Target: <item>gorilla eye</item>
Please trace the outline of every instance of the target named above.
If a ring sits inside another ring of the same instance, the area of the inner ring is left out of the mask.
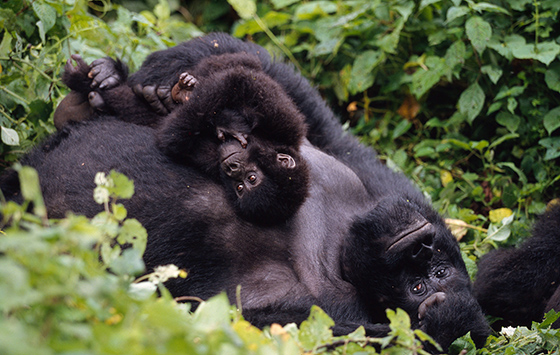
[[[243,184],[238,184],[236,187],[237,192],[241,192],[244,188]]]
[[[416,294],[420,294],[424,292],[424,285],[422,283],[418,283],[417,285],[413,287],[412,292]]]
[[[248,181],[253,184],[257,181],[257,176],[255,174],[251,174],[248,178]]]
[[[435,274],[436,277],[439,278],[445,277],[447,273],[447,270],[444,268],[440,268],[442,269],[437,270]]]

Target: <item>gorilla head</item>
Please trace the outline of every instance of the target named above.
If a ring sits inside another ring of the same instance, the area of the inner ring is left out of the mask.
[[[473,339],[479,344],[483,342],[488,332],[487,328],[478,329],[472,324],[485,324],[482,314],[472,295],[469,276],[463,263],[459,247],[454,238],[438,216],[426,205],[401,196],[389,196],[382,199],[369,213],[355,221],[351,229],[351,237],[345,241],[342,257],[342,268],[344,277],[356,287],[372,318],[377,319],[384,317],[386,308],[402,308],[410,315],[413,326],[437,335],[441,345],[446,346],[446,340],[452,341],[456,337],[458,325],[471,330]],[[448,339],[444,336],[453,327],[455,335]],[[449,324],[450,318],[441,314],[453,314],[454,324]]]
[[[243,218],[256,224],[272,224],[285,221],[296,212],[307,196],[309,175],[307,166],[305,161],[297,151],[291,147],[285,146],[267,145],[252,136],[247,146],[244,149],[238,140],[228,140],[219,147],[221,159],[221,174],[228,197],[236,212]]]

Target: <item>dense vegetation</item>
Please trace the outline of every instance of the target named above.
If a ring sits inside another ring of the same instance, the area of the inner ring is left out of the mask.
[[[517,244],[527,236],[533,218],[546,207],[546,202],[560,195],[560,23],[558,19],[560,4],[557,0],[450,0],[377,0],[369,1],[233,0],[225,1],[195,0],[183,5],[177,1],[122,1],[120,6],[106,1],[64,0],[7,0],[0,9],[0,147],[2,168],[11,165],[20,155],[53,131],[52,111],[68,91],[60,82],[60,72],[70,54],[79,53],[88,61],[108,55],[121,58],[135,71],[148,53],[217,29],[261,44],[280,59],[293,62],[319,89],[351,131],[376,149],[388,165],[409,175],[448,219],[460,239],[467,264],[474,277],[477,259],[493,247]],[[290,353],[313,352],[358,353],[397,344],[383,351],[418,352],[423,333],[410,331],[406,313],[389,311],[394,333],[383,339],[367,339],[360,330],[345,338],[333,338],[328,328],[332,321],[317,308],[302,326],[273,327],[263,332],[248,325],[223,297],[214,298],[192,313],[174,302],[161,285],[162,278],[186,276],[171,269],[134,281],[143,271],[141,256],[146,234],[115,200],[129,196],[133,187],[122,176],[98,177],[96,199],[106,207],[106,212],[90,221],[76,215],[60,221],[47,221],[32,171],[21,169],[26,197],[35,204],[34,214],[26,213],[26,208],[4,203],[1,212],[15,222],[0,238],[0,354],[110,353]],[[558,351],[560,340],[557,331],[548,329],[554,314],[542,323],[494,336],[478,354]],[[455,351],[475,351],[467,336],[456,343]],[[110,240],[132,241],[135,247],[122,253]],[[155,298],[156,288],[162,292],[162,298]]]

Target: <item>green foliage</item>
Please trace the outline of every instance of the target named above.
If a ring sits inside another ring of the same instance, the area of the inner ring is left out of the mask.
[[[249,324],[223,293],[207,301],[189,297],[174,300],[162,284],[170,278],[188,277],[187,273],[173,265],[156,267],[154,271],[136,279],[137,275],[145,271],[142,255],[146,245],[145,231],[136,221],[129,227],[125,208],[117,203],[117,199],[130,197],[132,182],[119,173],[111,172],[108,176],[99,173],[95,179],[97,190],[105,189],[107,193],[93,193],[106,210],[89,220],[82,216],[68,215],[65,219],[48,221],[27,212],[27,204],[38,200],[35,192],[24,195],[26,202],[22,207],[9,202],[0,205],[4,223],[11,222],[0,237],[0,353],[7,355],[71,353],[90,354],[150,354],[159,353],[180,354],[288,354],[315,353],[376,354],[375,345],[391,353],[408,354],[423,354],[421,341],[434,342],[419,330],[411,330],[408,315],[401,310],[387,312],[392,332],[384,339],[366,337],[363,327],[346,336],[334,337],[330,328],[334,325],[333,320],[318,307],[313,307],[308,320],[304,321],[299,329],[294,323],[282,327],[276,324],[262,331]],[[32,168],[18,168],[22,184],[38,186],[37,176]],[[185,300],[201,302],[194,312],[190,312],[190,305],[176,302]],[[129,248],[120,248],[125,242]]]
[[[69,90],[60,83],[60,75],[66,61],[71,54],[78,53],[88,62],[106,56],[121,57],[134,71],[149,53],[189,39],[203,33],[195,26],[172,17],[167,1],[160,1],[153,11],[134,13],[123,7],[104,2],[100,6],[96,3],[83,0],[52,1],[48,0],[11,0],[4,3],[0,9],[0,91],[0,152],[3,165],[12,161],[46,135],[53,132],[52,116],[55,108]]]
[[[560,168],[557,163],[560,153],[560,68],[557,19],[560,6],[557,1],[485,1],[463,0],[446,1],[379,0],[375,1],[258,1],[256,11],[243,15],[234,28],[233,34],[240,37],[247,35],[279,56],[285,55],[312,80],[332,103],[338,104],[344,120],[348,120],[353,132],[377,149],[389,165],[410,175],[430,197],[441,212],[466,222],[470,231],[465,238],[468,244],[477,243],[475,259],[497,243],[479,243],[484,240],[513,245],[526,235],[528,221],[543,209],[546,202],[560,193]],[[516,237],[497,240],[486,233],[489,228],[488,212],[504,207],[516,211],[512,228]],[[486,227],[470,228],[473,224]],[[233,5],[243,2],[230,0]]]
[[[340,115],[350,131],[375,148],[388,166],[410,176],[448,219],[448,223],[460,240],[463,256],[470,274],[476,275],[476,260],[492,248],[520,243],[528,234],[531,218],[543,211],[549,199],[560,196],[560,51],[559,2],[555,0],[420,0],[305,1],[301,0],[195,0],[183,5],[177,0],[120,1],[120,6],[107,1],[67,0],[7,0],[0,6],[0,167],[8,166],[38,141],[55,130],[51,122],[54,109],[68,91],[60,82],[61,69],[71,54],[78,53],[88,62],[107,55],[120,58],[135,71],[149,53],[216,29],[252,39],[280,58],[286,57],[310,79]],[[25,201],[22,207],[10,202],[1,205],[4,222],[11,221],[0,241],[0,354],[98,353],[374,353],[374,347],[393,345],[384,352],[419,353],[426,335],[410,329],[404,313],[389,311],[393,332],[385,339],[369,339],[361,328],[346,337],[333,337],[329,330],[332,320],[316,307],[301,328],[273,326],[263,332],[247,324],[222,295],[203,304],[194,312],[172,300],[161,284],[166,277],[185,277],[184,273],[170,266],[133,280],[143,269],[141,255],[145,247],[146,232],[135,219],[127,219],[126,210],[116,200],[131,197],[134,184],[116,173],[97,177],[94,197],[105,211],[91,220],[71,215],[60,221],[48,221],[34,171],[19,166]],[[476,350],[468,335],[456,341],[452,353],[533,353],[558,351],[558,332],[549,329],[551,315],[539,324],[491,337],[485,348]],[[163,297],[154,297],[157,288]]]

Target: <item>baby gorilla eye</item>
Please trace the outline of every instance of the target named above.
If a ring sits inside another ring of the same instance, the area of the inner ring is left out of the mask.
[[[242,192],[242,191],[244,188],[243,184],[238,184],[236,187],[237,192]]]
[[[435,274],[435,275],[437,278],[441,278],[447,275],[447,270],[444,268],[440,268],[442,269],[437,270]]]
[[[257,179],[257,176],[255,174],[251,174],[248,178],[248,181],[252,184],[256,183]]]

